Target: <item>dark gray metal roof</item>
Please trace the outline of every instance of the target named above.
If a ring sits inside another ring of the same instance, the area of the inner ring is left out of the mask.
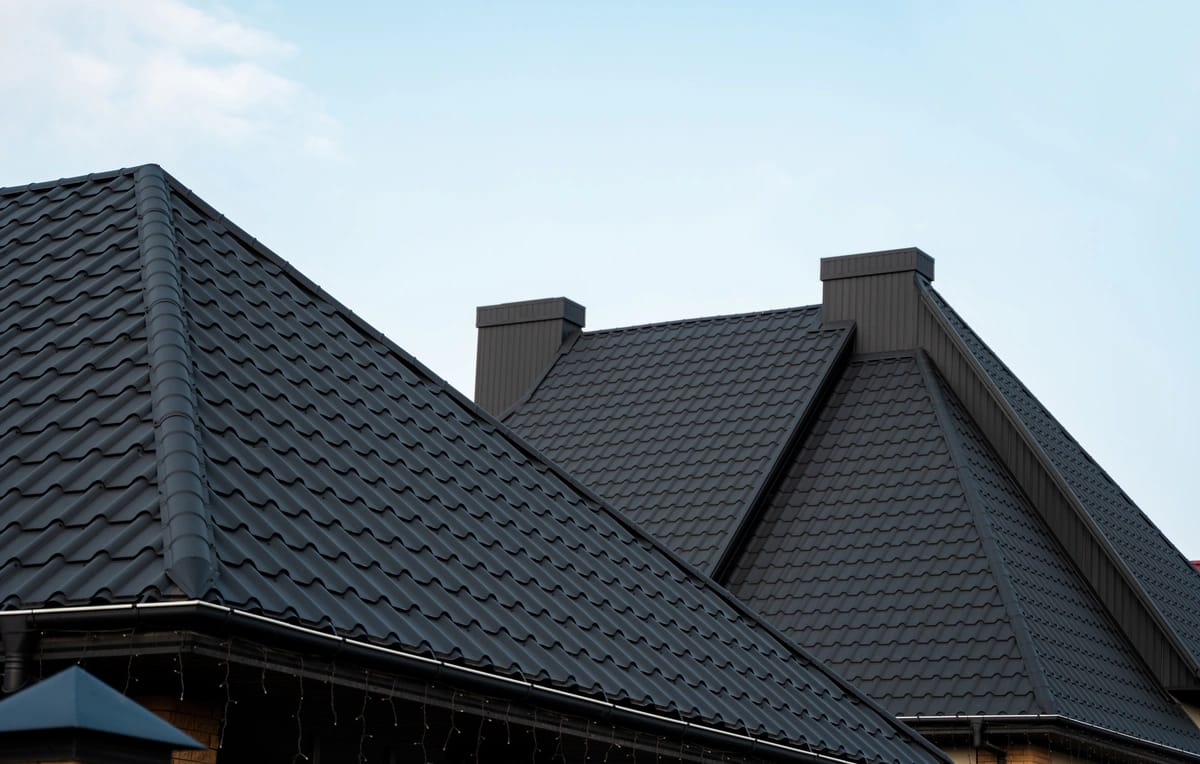
[[[939,758],[924,742],[589,494],[425,369],[154,166],[0,191],[0,275],[3,279],[0,398],[0,466],[15,479],[0,486],[0,607],[7,609],[66,604],[201,599],[595,697],[856,760],[901,762]],[[824,362],[799,359],[801,369]]]
[[[1021,643],[1031,670],[1029,681],[1037,690],[1047,711],[1200,755],[1200,730],[1160,686],[1043,522],[1002,465],[998,457],[945,384],[934,372],[930,388],[941,400],[943,422],[974,509],[998,583],[1011,589],[1010,607],[1016,627],[1026,631]]]
[[[712,573],[818,388],[851,334],[847,325],[821,326],[819,306],[584,333],[568,346],[530,395],[504,421],[584,484],[702,571]]]
[[[1073,566],[959,404],[924,358],[912,354],[851,361],[756,530],[730,581],[730,589],[794,640],[828,662],[897,715],[1018,714],[1057,715],[1200,756],[1200,730],[1164,692]]]
[[[1200,734],[1158,680],[936,371],[921,353],[856,356],[840,366],[830,346],[807,345],[812,372],[802,383],[811,391],[826,373],[836,383],[827,404],[812,415],[800,446],[780,452],[789,466],[756,516],[751,512],[746,545],[736,552],[727,582],[731,590],[794,640],[825,660],[899,716],[1054,714],[1194,757],[1200,757]],[[715,438],[729,438],[725,423],[757,416],[752,392],[733,405],[744,407],[719,423],[672,420],[674,399],[605,371],[637,364],[653,366],[644,376],[683,390],[738,383],[750,390],[780,382],[752,366],[732,380],[721,363],[686,365],[690,359],[737,353],[727,347],[707,351],[705,341],[764,319],[750,314],[613,332],[585,333],[563,353],[530,397],[506,421],[596,490],[607,490],[620,507],[626,483],[650,485],[643,458],[620,459],[620,450],[602,440],[615,432],[668,465]],[[1129,567],[1155,587],[1171,584],[1180,621],[1197,617],[1200,590],[1189,588],[1196,573],[1062,430],[1041,420],[1034,424],[1061,439],[1048,442],[1076,482],[1095,471],[1088,497],[1110,485],[1109,510],[1120,497],[1134,536],[1129,548],[1154,558]],[[693,544],[695,520],[686,504],[665,507],[638,503],[631,515],[669,545]],[[806,334],[783,335],[760,326],[763,337],[739,336],[753,348],[773,341],[776,354],[797,353]],[[702,508],[707,492],[723,490],[702,475],[667,483]],[[1049,416],[992,356],[993,371],[1027,398],[1020,404]],[[768,446],[745,454],[730,444],[727,459],[770,459]],[[986,350],[956,316],[959,331]],[[796,355],[787,362],[805,368]]]
[[[793,639],[825,656],[832,666],[896,714],[1036,713],[1037,709],[1013,625],[978,534],[965,493],[916,360],[912,356],[850,362],[761,518],[728,582],[730,589]]]
[[[932,300],[1052,463],[1053,467],[1130,573],[1133,580],[1143,591],[1191,658],[1193,665],[1200,665],[1200,574],[1134,503],[935,290],[925,285]]]
[[[72,666],[17,693],[0,701],[0,735],[46,730],[75,731],[88,731],[134,739],[141,745],[164,747],[171,750],[202,749],[207,748],[149,711],[97,679],[78,666]]]

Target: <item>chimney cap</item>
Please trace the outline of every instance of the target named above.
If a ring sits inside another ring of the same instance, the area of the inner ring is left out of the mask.
[[[825,281],[911,271],[919,273],[930,281],[934,279],[934,259],[917,247],[904,248],[846,255],[821,259],[820,279]]]
[[[565,297],[554,297],[476,307],[476,327],[481,328],[561,319],[580,327],[585,326],[585,307]]]

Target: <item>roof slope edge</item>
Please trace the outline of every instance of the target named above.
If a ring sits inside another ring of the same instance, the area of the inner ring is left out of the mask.
[[[584,485],[540,450],[507,427],[495,416],[476,404],[392,340],[375,328],[269,248],[227,218],[169,174],[159,170],[174,197],[184,199],[222,226],[243,245],[278,268],[299,287],[320,301],[386,352],[397,358],[426,383],[446,394],[466,414],[484,424],[559,483],[591,504],[593,510],[610,518],[636,538],[640,544],[652,549],[689,577],[697,588],[708,590],[751,628],[768,636],[784,653],[797,659],[807,668],[823,676],[887,725],[906,738],[911,746],[940,761],[948,760],[943,752],[858,689],[836,672],[768,623],[739,599],[651,535]],[[813,752],[812,756],[834,760],[829,754]]]
[[[1112,596],[1119,602],[1137,603],[1156,633],[1156,638],[1143,634],[1140,638],[1129,630],[1132,626],[1116,612],[1112,613],[1165,686],[1172,688],[1185,684],[1194,685],[1200,677],[1200,665],[1160,608],[1085,507],[1027,425],[939,306],[940,297],[926,281],[919,279],[926,329],[940,337],[926,336],[922,341],[951,390],[971,409],[962,386],[977,386],[995,408],[987,417],[970,411],[990,441],[996,436],[995,427],[999,425],[1008,429],[1019,442],[1024,454],[1015,454],[998,442],[991,443],[1030,497],[1047,496],[1047,490],[1057,495],[1052,501],[1069,510],[1072,517],[1056,523],[1040,499],[1033,502],[1055,534],[1063,533],[1064,523],[1074,525],[1086,533],[1091,550],[1078,548],[1060,535],[1059,540],[1096,590],[1112,585],[1120,590]],[[1013,460],[1032,464],[1043,473],[1041,478],[1022,479]],[[944,368],[947,349],[956,358],[953,362],[959,369]],[[1113,608],[1113,601],[1101,595],[1106,607]],[[1169,645],[1170,660],[1159,651]],[[964,371],[970,380],[961,379]],[[1187,677],[1182,683],[1181,670]]]
[[[997,589],[1012,622],[1014,635],[1022,655],[1036,700],[1045,713],[1055,713],[1055,706],[1027,624],[1004,566],[1004,561],[989,523],[982,515],[982,498],[974,476],[967,468],[967,462],[957,430],[952,421],[942,387],[935,375],[930,358],[919,350],[916,354],[917,365],[931,398],[935,415],[938,421],[957,472],[969,510],[987,557]]]
[[[155,164],[136,168],[135,179],[142,280],[150,361],[150,382],[165,562],[167,575],[189,598],[203,595],[215,577],[212,529],[207,507],[207,490],[203,479],[201,451],[196,424],[196,406],[187,329],[183,313],[183,296],[168,189],[164,172]]]

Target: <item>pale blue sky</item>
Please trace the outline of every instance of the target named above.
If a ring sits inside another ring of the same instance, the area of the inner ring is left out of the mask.
[[[0,186],[154,161],[453,383],[471,393],[475,305],[564,294],[586,305],[591,328],[820,302],[819,257],[882,248],[918,245],[937,258],[937,287],[1186,554],[1200,559],[1200,524],[1192,478],[1198,466],[1200,282],[1200,4],[1012,3],[305,3],[259,0],[243,3],[50,0],[0,5]]]

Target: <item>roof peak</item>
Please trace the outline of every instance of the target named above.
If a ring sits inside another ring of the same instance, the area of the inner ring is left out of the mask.
[[[140,171],[147,170],[166,174],[162,167],[155,163],[147,163],[141,165],[137,165],[109,170],[35,182],[20,185],[0,187],[0,196],[6,196],[31,191],[39,191],[60,186],[78,185],[82,183],[108,180],[125,175],[133,175]]]

